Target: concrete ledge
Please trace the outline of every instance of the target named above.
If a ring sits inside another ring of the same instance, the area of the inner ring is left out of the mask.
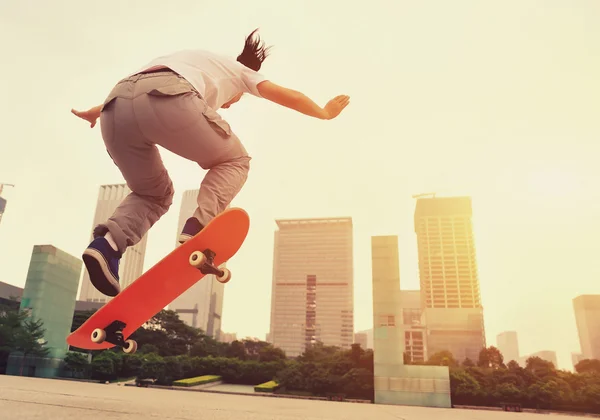
[[[237,395],[258,397],[277,398],[286,398],[295,399],[312,400],[329,401],[329,399],[325,397],[318,397],[302,396],[286,394],[264,393],[265,392],[246,393],[231,391],[223,391],[207,389],[213,387],[199,387],[189,388],[172,386],[156,385],[150,385],[146,388],[153,388],[169,390],[195,392],[199,392],[232,395]],[[340,402],[372,404],[370,400],[347,399]],[[134,384],[126,383],[125,386],[137,386]],[[207,385],[217,385],[213,383]]]

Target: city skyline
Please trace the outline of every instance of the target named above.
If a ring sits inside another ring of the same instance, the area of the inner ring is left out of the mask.
[[[421,328],[429,328],[425,326],[419,324],[426,319],[425,315],[426,307],[416,307],[417,304],[423,305],[428,300],[423,295],[421,289],[413,290],[398,290],[401,295],[400,305],[397,309],[401,315],[399,315],[406,335],[405,339],[404,348],[408,350],[410,354],[408,355],[411,360],[421,361],[423,355],[429,356],[433,353],[427,349],[427,341],[422,342]],[[586,321],[580,321],[576,327],[579,334],[580,348],[587,349],[580,353],[576,350],[570,353],[571,365],[559,366],[561,368],[565,368],[571,370],[578,360],[586,358],[594,357],[596,353],[590,353],[599,351],[597,343],[598,339],[596,334],[592,331],[594,325],[600,321],[597,315],[600,307],[600,295],[580,295],[574,298],[573,301],[575,316],[586,317]],[[553,363],[558,366],[557,352],[554,350],[537,350],[528,354],[520,355],[518,344],[516,331],[505,331],[497,335],[495,343],[486,346],[494,345],[504,353],[503,348],[509,348],[505,355],[505,362],[512,360],[517,361],[521,366],[525,366],[527,358],[535,356],[540,357]],[[122,183],[115,185],[102,185],[100,188],[99,198],[96,211],[95,222],[96,224],[99,212],[105,212],[107,208],[115,205],[114,200],[106,200],[107,197],[112,198],[116,195],[122,195],[126,188]],[[303,225],[312,225],[322,223],[340,222],[349,221],[350,231],[350,237],[352,240],[352,217],[341,218],[312,218],[290,219],[282,219],[274,220],[279,227],[286,226],[291,226],[295,227]],[[212,330],[208,331],[209,335],[213,336],[218,339],[221,332],[230,342],[232,336],[235,337],[238,332],[227,333],[222,330],[220,320],[222,316],[222,302],[220,302],[220,313],[217,320],[213,320],[214,324]],[[180,216],[178,226],[178,231],[180,230],[184,216],[193,206],[189,198],[194,196],[197,190],[188,190],[186,192],[189,197],[184,196],[180,210]],[[368,334],[372,334],[373,328],[360,331],[356,328],[353,328],[353,335],[357,334],[361,336],[360,341],[366,343]],[[345,347],[356,341],[353,337],[348,339],[348,343],[328,344],[333,345],[341,345]],[[300,242],[306,244],[308,238],[310,243],[310,235],[303,234],[300,238]],[[272,334],[268,330],[264,341],[273,342]],[[271,330],[273,326],[275,312],[273,307],[271,307]],[[185,310],[179,315],[183,321],[191,325],[185,318],[187,314]],[[273,286],[275,286],[276,278],[275,274],[277,270],[274,261],[273,272]],[[80,287],[83,283],[85,270],[82,264]],[[463,199],[471,197],[444,197],[447,199]],[[280,230],[275,230],[275,237],[278,238]],[[279,343],[278,347],[286,347],[286,345]],[[441,199],[438,196],[427,200]],[[203,308],[208,311],[213,300],[212,298],[209,308]],[[417,219],[417,213],[415,210],[415,222]],[[353,267],[353,258],[351,258],[350,262]],[[397,244],[394,252],[398,252]],[[354,313],[352,309],[352,319],[354,319]],[[395,235],[388,236],[398,239]],[[87,300],[78,299],[83,303]],[[413,313],[418,308],[418,314]],[[462,360],[461,354],[457,360]],[[398,286],[400,289],[400,282],[398,279]],[[513,352],[519,356],[515,358]],[[252,337],[246,334],[245,338]],[[413,346],[416,338],[416,347]],[[371,240],[378,237],[372,236]],[[578,316],[578,311],[583,313]],[[293,246],[293,242],[287,245]],[[352,276],[352,268],[349,274]],[[201,328],[201,326],[193,325],[193,326]],[[290,353],[290,348],[286,350]],[[296,352],[292,351],[296,357]],[[277,238],[275,244],[277,247]],[[203,283],[201,281],[196,284]],[[188,292],[192,290],[188,288]],[[438,349],[434,349],[434,353]],[[306,309],[308,312],[308,305]]]
[[[522,355],[545,349],[556,349],[559,366],[571,367],[571,352],[580,351],[572,297],[599,293],[600,266],[597,262],[597,238],[600,234],[600,171],[596,157],[600,151],[597,103],[600,93],[600,27],[589,23],[600,19],[600,3],[580,2],[568,8],[541,1],[494,3],[461,0],[436,4],[374,1],[369,7],[337,1],[275,4],[261,0],[248,4],[227,0],[212,4],[180,0],[164,20],[164,3],[148,0],[143,9],[126,2],[90,13],[73,0],[66,0],[64,9],[42,2],[32,9],[17,1],[4,4],[0,16],[0,36],[10,40],[4,53],[22,59],[18,67],[2,67],[4,80],[36,80],[34,84],[10,83],[5,87],[4,131],[0,151],[0,181],[16,185],[2,192],[8,203],[0,225],[0,281],[23,287],[33,244],[50,244],[79,257],[89,242],[90,227],[99,185],[123,183],[122,175],[107,154],[99,131],[71,115],[70,108],[85,109],[101,103],[116,82],[154,57],[182,48],[204,48],[236,57],[245,36],[259,26],[262,40],[274,47],[260,70],[276,83],[302,91],[321,105],[337,94],[349,94],[353,101],[336,121],[317,121],[249,96],[220,114],[228,121],[253,158],[248,180],[232,204],[248,211],[251,222],[249,236],[230,266],[233,275],[226,292],[222,330],[245,336],[264,337],[269,325],[274,220],[281,218],[352,216],[354,228],[355,292],[355,331],[369,329],[372,316],[369,249],[371,235],[398,235],[403,289],[419,288],[417,248],[413,226],[414,195],[435,190],[441,196],[471,196],[487,342],[504,330],[517,330]],[[172,250],[178,215],[175,206],[149,232],[144,271]],[[205,172],[197,165],[160,150],[175,187],[177,204],[185,190],[198,188]],[[226,27],[217,19],[197,19],[210,15],[230,16],[235,23]],[[115,24],[110,37],[97,37],[106,30],[107,19]],[[40,60],[53,63],[39,72]],[[38,94],[34,86],[43,86],[44,95]]]

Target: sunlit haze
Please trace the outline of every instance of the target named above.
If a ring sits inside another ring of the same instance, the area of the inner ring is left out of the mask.
[[[490,2],[467,0],[423,2],[373,0],[366,2],[300,0],[287,1],[107,0],[102,2],[5,0],[0,3],[0,43],[2,47],[0,119],[0,183],[16,184],[2,193],[8,202],[0,227],[0,280],[23,288],[33,245],[49,243],[79,258],[89,242],[99,185],[125,182],[104,148],[99,125],[93,129],[70,113],[70,108],[85,109],[100,104],[117,81],[158,55],[186,48],[204,48],[236,57],[246,35],[259,26],[261,38],[274,47],[260,72],[274,82],[301,91],[322,105],[338,94],[349,94],[351,103],[335,121],[319,121],[248,95],[221,114],[228,120],[253,158],[248,181],[232,205],[244,208],[252,220],[246,243],[229,264],[233,277],[225,289],[222,330],[265,339],[269,324],[275,218],[351,216],[354,224],[355,331],[372,328],[370,236],[398,234],[401,289],[419,288],[413,194],[437,192],[439,196],[471,195],[487,344],[495,345],[498,332],[517,330],[521,356],[545,349],[557,351],[559,367],[572,369],[570,352],[580,352],[572,301],[578,294],[600,294],[600,166],[597,159],[600,153],[600,1],[513,0]],[[161,150],[177,191],[170,211],[149,232],[145,270],[173,249],[177,233],[177,220],[183,191],[198,188],[204,174],[198,165]]]

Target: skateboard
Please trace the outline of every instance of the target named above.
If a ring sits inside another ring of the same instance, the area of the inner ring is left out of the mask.
[[[152,317],[207,274],[214,274],[219,282],[226,283],[231,279],[231,272],[226,268],[219,267],[236,254],[244,241],[249,229],[249,216],[242,208],[229,208],[215,217],[201,232],[176,248],[103,306],[75,331],[68,336],[66,341],[69,345],[83,349],[98,350],[119,346],[126,354],[133,354],[137,349],[137,342],[127,338]]]

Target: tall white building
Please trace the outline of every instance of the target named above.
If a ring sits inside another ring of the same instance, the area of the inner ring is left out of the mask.
[[[353,302],[353,228],[351,218],[321,218],[313,219],[276,220],[279,229],[275,233],[270,331],[268,338],[273,345],[284,350],[288,357],[296,357],[303,353],[306,346],[319,341],[326,345],[349,348],[354,341]]]
[[[517,332],[515,331],[505,331],[497,335],[497,347],[503,356],[504,363],[507,364],[511,361],[515,361],[518,362],[520,357]]]
[[[143,271],[147,240],[147,235],[146,235],[134,246],[128,248],[121,259],[119,269],[120,285],[122,290],[140,277]],[[92,231],[95,226],[106,221],[113,213],[121,202],[131,191],[126,184],[100,185],[96,210],[92,226]],[[84,266],[83,272],[82,285],[79,300],[83,301],[98,302],[108,302],[111,298],[98,291],[91,283],[88,273]],[[93,233],[90,233],[90,243],[93,239]]]
[[[480,351],[486,346],[483,311],[481,300],[472,218],[472,205],[470,197],[418,198],[414,214],[414,225],[417,238],[421,298],[427,329],[427,357],[442,351],[450,351],[459,362],[463,362],[467,357],[472,361],[478,360]]]
[[[225,285],[217,281],[215,275],[207,275],[169,304],[169,309],[178,313],[180,319],[190,326],[201,329],[206,334],[218,340],[220,339],[224,289]],[[186,190],[183,195],[175,241],[177,246],[179,245],[178,238],[181,231],[187,219],[192,216],[197,207],[197,198],[199,190]]]
[[[573,303],[577,328],[580,342],[582,359],[600,359],[600,294],[595,295],[581,295],[573,299]]]

